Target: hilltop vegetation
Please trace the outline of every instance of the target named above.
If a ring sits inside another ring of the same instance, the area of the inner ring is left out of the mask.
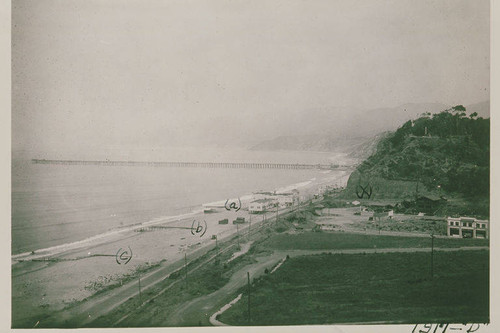
[[[370,183],[377,188],[374,195],[378,198],[385,198],[390,197],[404,199],[417,190],[421,194],[445,195],[449,197],[458,197],[471,202],[489,202],[490,124],[489,118],[477,117],[477,113],[466,114],[466,108],[459,105],[435,114],[426,113],[418,119],[406,122],[398,129],[378,142],[376,152],[360,164],[349,180],[348,191],[351,195],[356,191],[352,189],[360,183]]]

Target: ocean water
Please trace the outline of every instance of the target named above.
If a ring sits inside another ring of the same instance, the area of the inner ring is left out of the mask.
[[[78,241],[122,227],[143,223],[159,218],[183,214],[202,209],[202,204],[242,196],[260,190],[270,191],[313,179],[333,176],[318,170],[229,169],[178,168],[77,165],[54,165],[32,164],[30,159],[12,159],[12,255]],[[302,152],[284,153],[234,151],[229,154],[227,150],[222,151],[202,152],[178,150],[177,155],[173,152],[155,160],[186,161],[231,162],[308,163],[346,163],[340,154]],[[144,160],[150,156],[128,154],[128,160]],[[123,159],[123,156],[115,155],[113,159]]]

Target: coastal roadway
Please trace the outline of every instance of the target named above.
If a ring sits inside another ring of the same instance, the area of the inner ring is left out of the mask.
[[[87,326],[92,327],[92,322],[98,318],[110,312],[131,298],[139,296],[138,279],[124,285],[101,294],[93,296],[84,301],[64,309],[48,317],[41,320],[38,327],[82,327]],[[177,262],[170,263],[140,277],[141,289],[142,293],[168,278],[173,273],[184,268],[184,260],[178,260]],[[234,233],[229,236],[229,240],[219,243],[219,254],[233,250],[238,243],[238,235]],[[265,223],[261,221],[252,223],[251,230],[251,235],[255,235],[260,232],[261,228],[271,223],[276,219],[276,214],[272,217],[268,217]],[[214,248],[213,246],[207,246],[197,250],[189,255],[189,261],[195,260],[206,254],[210,250]],[[194,267],[189,270],[188,274],[193,272],[212,260],[218,255],[216,254],[204,259]],[[240,229],[240,237],[248,236],[249,223]],[[176,284],[183,280],[179,279],[168,285],[161,293],[165,292]],[[291,212],[291,209],[285,209],[278,213],[281,217]],[[116,323],[117,325],[131,313],[125,315]],[[139,307],[144,306],[151,298],[145,300]]]
[[[263,274],[266,268],[270,268],[288,255],[289,257],[325,253],[340,253],[345,254],[368,253],[415,252],[430,252],[431,248],[409,248],[375,249],[328,250],[299,250],[275,251],[270,255],[255,258],[257,262],[247,266],[234,273],[229,282],[223,287],[211,294],[203,296],[179,305],[176,311],[168,316],[165,321],[165,326],[210,326],[209,317],[227,303],[232,300],[239,289],[247,283],[246,277],[247,271],[253,279]],[[68,309],[59,312],[52,318],[45,319],[41,327],[92,327],[92,322],[99,317],[113,310],[131,298],[139,295],[137,280],[121,287],[99,295]],[[141,285],[143,293],[150,288],[165,280],[173,273],[183,268],[183,261],[178,261],[161,268],[141,277]],[[183,282],[182,278],[174,281],[154,296],[144,300],[137,308],[147,306],[148,302],[166,292],[175,285]],[[464,247],[462,248],[435,248],[434,251],[486,250],[490,247]],[[215,258],[215,254],[204,259],[187,272],[190,274]],[[236,245],[236,237],[225,243],[226,247],[220,249],[220,254],[232,250]],[[207,248],[202,248],[193,253],[190,260],[200,257],[207,253]],[[112,325],[118,326],[136,311],[134,310],[125,315]],[[252,234],[258,233],[265,224],[261,224],[253,230]]]
[[[158,297],[178,283],[184,282],[182,280],[176,280],[176,282],[169,285],[152,297],[142,303],[134,310],[125,314],[111,326],[118,326],[141,307],[146,306],[151,301]],[[188,275],[195,270],[201,267],[213,259],[220,254],[228,251],[239,243],[238,235],[230,240],[231,244],[218,254],[212,256],[198,265],[190,271],[189,270]],[[258,258],[258,266],[251,269],[261,274],[269,263],[277,257],[275,256],[266,256],[262,262],[262,258]],[[261,237],[260,232],[263,227],[268,226],[268,223],[261,223],[252,229],[246,235],[248,241],[251,235]],[[234,274],[227,286],[236,286],[239,282],[238,274]],[[295,211],[294,207],[284,210],[281,215],[282,217]],[[272,223],[273,219],[276,223],[276,215],[274,219],[269,218],[266,222]],[[240,233],[244,234],[244,227]],[[246,229],[247,231],[250,227],[250,224]],[[175,324],[169,326],[176,326]],[[179,311],[175,312],[179,314]]]
[[[248,265],[235,272],[228,283],[223,287],[212,293],[187,302],[178,306],[177,311],[168,315],[163,326],[171,327],[211,326],[209,319],[212,315],[225,305],[235,298],[241,288],[247,284],[247,272],[249,272],[251,279],[261,276],[267,267],[269,269],[287,256],[291,257],[307,255],[311,255],[328,253],[333,254],[346,254],[379,253],[405,253],[430,252],[432,248],[397,248],[377,249],[370,248],[366,249],[328,250],[299,250],[275,251],[270,255],[260,257],[256,257],[257,263]],[[448,248],[434,248],[434,251],[439,252],[490,250],[488,246],[478,246],[474,247]],[[248,302],[245,294],[239,302]],[[241,325],[246,325],[246,323],[241,323]]]

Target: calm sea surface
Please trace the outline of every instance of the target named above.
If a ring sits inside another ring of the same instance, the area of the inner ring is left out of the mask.
[[[12,253],[15,254],[78,241],[120,227],[149,221],[155,218],[177,215],[201,209],[202,204],[245,195],[260,190],[273,190],[289,185],[333,175],[316,170],[229,169],[177,168],[59,165],[32,164],[30,159],[14,159],[12,161]],[[337,154],[303,152],[283,153],[236,151],[198,151],[181,150],[162,155],[155,160],[173,161],[242,162],[296,163],[342,163],[341,156]],[[129,156],[128,160],[144,160],[150,156]]]

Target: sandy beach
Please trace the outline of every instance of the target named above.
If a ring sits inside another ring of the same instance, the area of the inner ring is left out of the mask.
[[[81,301],[89,297],[103,287],[121,280],[127,275],[135,274],[136,270],[155,264],[168,265],[184,259],[185,254],[188,260],[193,252],[203,248],[213,248],[216,242],[214,236],[220,241],[232,236],[239,230],[241,238],[248,231],[249,223],[253,226],[263,223],[265,217],[275,216],[275,212],[264,214],[248,214],[248,196],[242,200],[242,209],[236,212],[218,208],[212,213],[204,213],[201,206],[199,211],[175,217],[159,218],[146,223],[112,231],[86,240],[38,251],[12,256],[12,294],[13,324],[35,314],[57,311],[74,302]],[[350,172],[346,172],[333,176],[299,184],[298,189],[303,200],[311,198],[321,186],[332,185],[345,186]],[[116,254],[120,249],[124,250],[131,249],[132,259],[126,264],[117,262]],[[194,221],[201,223],[202,227],[206,224],[206,232],[192,232],[191,227]],[[247,223],[238,226],[231,223],[237,217],[244,217]],[[217,223],[223,219],[228,219],[230,223],[223,225]],[[292,190],[293,185],[285,189]]]

